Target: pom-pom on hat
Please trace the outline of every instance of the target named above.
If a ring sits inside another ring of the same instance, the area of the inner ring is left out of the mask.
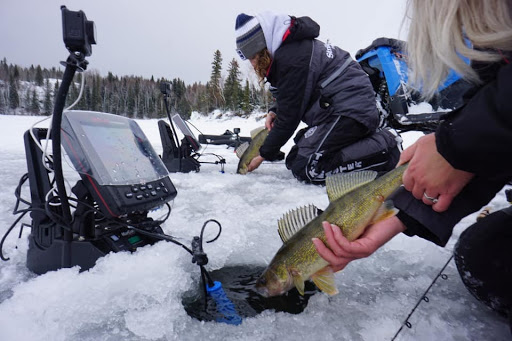
[[[236,38],[237,52],[242,60],[250,59],[262,50],[267,47],[264,34],[259,21],[254,17],[243,13],[238,15],[236,19],[235,30]]]

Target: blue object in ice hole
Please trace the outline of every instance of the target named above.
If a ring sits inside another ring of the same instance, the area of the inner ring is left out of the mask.
[[[217,307],[217,311],[225,317],[221,318],[217,318],[217,322],[223,322],[228,324],[237,325],[241,324],[242,320],[238,314],[233,304],[226,295],[224,291],[220,282],[214,280],[214,285],[210,287],[208,284],[206,286],[208,294],[215,300]]]

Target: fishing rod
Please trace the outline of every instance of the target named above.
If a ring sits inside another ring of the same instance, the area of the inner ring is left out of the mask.
[[[411,317],[418,307],[423,301],[428,303],[430,301],[427,295],[440,276],[443,280],[447,280],[448,276],[443,273],[446,268],[453,258],[455,256],[452,254],[433,280],[429,286],[425,291],[404,321],[400,327],[391,340],[394,341],[399,334],[403,329],[404,325],[408,328],[412,328],[412,325],[409,319]]]

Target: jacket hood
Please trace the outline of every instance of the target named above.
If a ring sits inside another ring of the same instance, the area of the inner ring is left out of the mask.
[[[282,44],[284,35],[289,28],[291,23],[291,19],[289,15],[269,11],[265,11],[255,16],[260,24],[263,31],[266,43],[267,48],[273,58],[275,52],[280,46]]]
[[[319,36],[320,26],[312,19],[306,16],[298,18],[284,14],[268,11],[255,15],[263,31],[267,47],[272,57],[273,57],[276,50],[284,43],[285,43],[307,39],[313,39]]]
[[[283,43],[288,43],[294,41],[298,41],[308,39],[314,39],[318,37],[320,32],[320,27],[312,18],[305,16],[297,18],[292,17],[292,24],[290,28],[290,34]]]

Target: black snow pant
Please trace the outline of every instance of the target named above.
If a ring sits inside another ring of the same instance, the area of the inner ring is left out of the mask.
[[[461,235],[455,247],[454,254],[456,265],[463,282],[472,295],[502,315],[510,319],[512,333],[512,207],[493,213],[467,228]]]
[[[364,126],[351,118],[341,116],[335,120],[323,125],[305,128],[298,132],[294,139],[295,144],[286,158],[286,166],[299,181],[321,185],[325,184],[325,177],[330,174],[360,170],[373,170],[384,173],[393,169],[399,160],[401,146],[398,141],[399,137],[387,129],[383,129],[369,134]]]

